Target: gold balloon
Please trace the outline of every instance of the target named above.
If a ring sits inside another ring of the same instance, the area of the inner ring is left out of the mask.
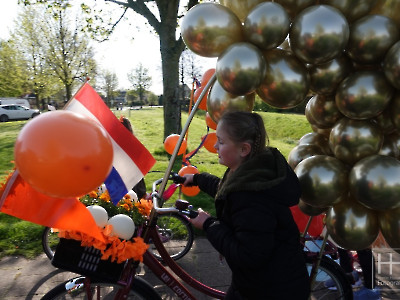
[[[312,102],[311,103],[309,99],[308,101],[305,108],[305,115],[308,122],[309,122],[311,126],[316,126],[317,128],[317,123],[312,114],[311,108]]]
[[[330,147],[336,158],[351,166],[358,161],[364,158],[378,153],[381,148],[383,141],[383,135],[378,125],[371,120],[353,120],[344,117],[338,121],[332,129],[329,140]]]
[[[305,144],[318,146],[323,152],[323,154],[329,155],[333,154],[329,146],[329,141],[327,137],[325,135],[314,132],[310,132],[301,137],[299,141],[299,145],[307,145]]]
[[[400,91],[398,90],[397,89],[391,101],[391,102],[388,107],[389,112],[390,110],[391,119],[397,131],[400,131]]]
[[[316,155],[303,160],[296,166],[295,171],[299,179],[302,191],[301,199],[309,205],[321,208],[331,206],[341,201],[348,191],[348,180],[347,176],[348,172],[348,167],[341,162],[336,158],[324,155]]]
[[[361,160],[354,165],[350,172],[349,179],[351,193],[358,202],[371,209],[378,210],[384,210],[396,208],[400,206],[400,181],[398,180],[400,177],[400,161],[390,156],[378,155],[372,155]]]
[[[216,66],[216,75],[219,82],[224,89],[228,92],[235,95],[245,95],[254,92],[256,88],[258,88],[265,78],[266,72],[266,63],[262,52],[255,46],[249,43],[242,42],[240,43],[236,43],[228,47],[218,58]]]
[[[305,214],[309,216],[317,216],[325,212],[330,208],[328,207],[323,208],[315,207],[311,206],[304,202],[305,201],[300,200],[298,206],[301,211]]]
[[[387,17],[380,15],[368,15],[354,22],[351,26],[349,41],[347,47],[348,54],[353,61],[369,64],[380,62],[384,57],[389,48],[399,39],[399,35],[400,33],[394,21]]]
[[[255,101],[255,93],[249,94],[243,96],[239,96],[231,94],[224,90],[217,79],[212,86],[209,93],[207,100],[207,110],[212,120],[217,123],[220,119],[223,113],[230,111],[246,111],[250,112],[253,110]]]
[[[290,151],[290,152],[288,156],[288,163],[292,168],[293,169],[303,160],[309,157],[316,155],[321,155],[325,154],[320,147],[316,145],[306,144],[301,144],[296,146]]]
[[[390,18],[394,21],[395,21],[398,27],[400,27],[400,13],[399,15],[400,7],[400,2],[396,0],[378,0],[378,1],[375,6],[371,11],[370,14],[377,14],[386,16]]]
[[[388,80],[396,89],[400,89],[400,41],[394,44],[389,50],[385,56],[384,60],[383,61],[383,68],[385,75]]]
[[[369,71],[359,71],[351,74],[341,82],[337,89],[335,99],[338,109],[348,118],[360,120],[373,118],[382,113],[389,103],[394,91],[394,89],[389,83],[385,77],[381,72]]]
[[[328,138],[329,138],[331,130],[333,129],[331,128],[319,128],[315,126],[312,125],[312,130],[316,133],[326,136]]]
[[[220,0],[219,2],[230,9],[237,15],[239,19],[243,22],[251,10],[259,4],[265,1],[266,0]]]
[[[320,3],[330,5],[338,9],[345,15],[347,19],[350,23],[364,16],[369,13],[374,6],[378,0],[361,0],[363,1],[358,0],[354,1],[355,0],[320,0]]]
[[[244,35],[247,40],[263,50],[268,50],[276,47],[283,42],[288,34],[290,26],[290,22],[289,17],[284,8],[280,4],[272,2],[265,2],[255,7],[250,13],[249,13],[244,22]]]
[[[376,239],[379,233],[379,226],[378,219],[375,212],[358,203],[350,195],[348,197],[328,210],[326,218],[326,225],[328,233],[334,241],[336,243],[341,247],[351,250],[362,250],[368,248]]]
[[[376,117],[375,116],[374,121],[378,124],[382,131],[385,135],[393,133],[396,129],[396,127],[392,119],[393,110],[392,107],[391,103],[393,103],[393,101],[391,101],[385,110],[380,114]]]
[[[222,5],[214,3],[200,3],[191,8],[184,17],[181,26],[181,35],[187,47],[196,54],[206,57],[217,57],[230,45],[238,42],[243,41],[242,24],[236,15],[229,9]]]
[[[271,106],[279,108],[286,109],[294,107],[301,103],[305,98],[309,89],[309,75],[305,65],[289,52],[279,49],[275,49],[264,53],[267,64],[267,73],[265,79],[256,91],[262,100]]]
[[[400,208],[390,210],[386,210],[378,213],[378,217],[380,229],[383,236],[390,247],[395,248],[400,248]]]
[[[392,135],[385,135],[384,137],[382,146],[379,152],[377,153],[380,155],[390,156],[397,159],[399,158],[399,150],[397,146],[397,141],[392,139]]]
[[[319,64],[327,62],[341,55],[347,44],[349,37],[349,26],[347,21],[343,14],[337,9],[331,6],[325,5],[316,5],[307,8],[300,12],[293,21],[289,34],[291,47],[296,56],[306,63],[315,64]]]
[[[336,105],[334,96],[322,95],[316,95],[309,100],[310,106],[310,112],[317,126],[323,128],[331,128],[339,119],[343,117],[342,113],[338,109]]]
[[[316,3],[316,0],[274,0],[274,2],[278,3],[284,7],[290,16],[292,20],[297,16],[297,14],[307,7],[308,7]]]
[[[334,59],[325,63],[317,65],[311,65],[309,69],[310,79],[310,89],[318,94],[334,94],[340,82],[348,76],[352,70],[352,66],[351,61],[346,55],[342,55]]]

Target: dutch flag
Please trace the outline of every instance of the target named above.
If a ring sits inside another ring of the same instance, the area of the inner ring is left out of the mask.
[[[110,195],[112,201],[115,205],[126,195],[128,191],[134,187],[154,165],[156,161],[150,153],[138,139],[126,129],[111,111],[93,88],[86,82],[72,99],[66,105],[64,109],[82,114],[93,119],[101,125],[108,133],[112,142],[114,152],[113,163],[113,167],[109,175],[105,180],[105,184]]]

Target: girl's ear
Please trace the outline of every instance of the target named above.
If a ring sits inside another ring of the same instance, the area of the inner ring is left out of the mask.
[[[240,153],[241,157],[245,157],[250,154],[251,150],[251,145],[249,143],[246,142],[242,143],[241,153],[240,151]]]

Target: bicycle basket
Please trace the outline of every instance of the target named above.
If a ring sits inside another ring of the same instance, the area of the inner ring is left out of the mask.
[[[111,262],[111,260],[101,260],[102,253],[98,249],[91,247],[82,247],[80,241],[69,239],[61,238],[59,243],[56,248],[54,256],[51,262],[53,266],[58,268],[98,279],[116,282],[120,279],[120,276],[124,267],[125,262],[121,263]]]

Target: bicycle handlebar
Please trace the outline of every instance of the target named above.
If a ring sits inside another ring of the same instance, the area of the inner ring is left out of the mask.
[[[159,200],[162,200],[162,198],[157,191],[157,186],[162,183],[164,179],[161,178],[153,182],[152,191],[153,208],[158,214],[177,213],[185,215],[190,218],[194,218],[198,216],[198,212],[193,210],[193,207],[186,201],[180,199],[176,201],[175,206],[171,207],[164,208],[159,206]],[[174,183],[179,184],[183,183],[186,179],[176,173],[171,173],[168,179],[173,181]]]

